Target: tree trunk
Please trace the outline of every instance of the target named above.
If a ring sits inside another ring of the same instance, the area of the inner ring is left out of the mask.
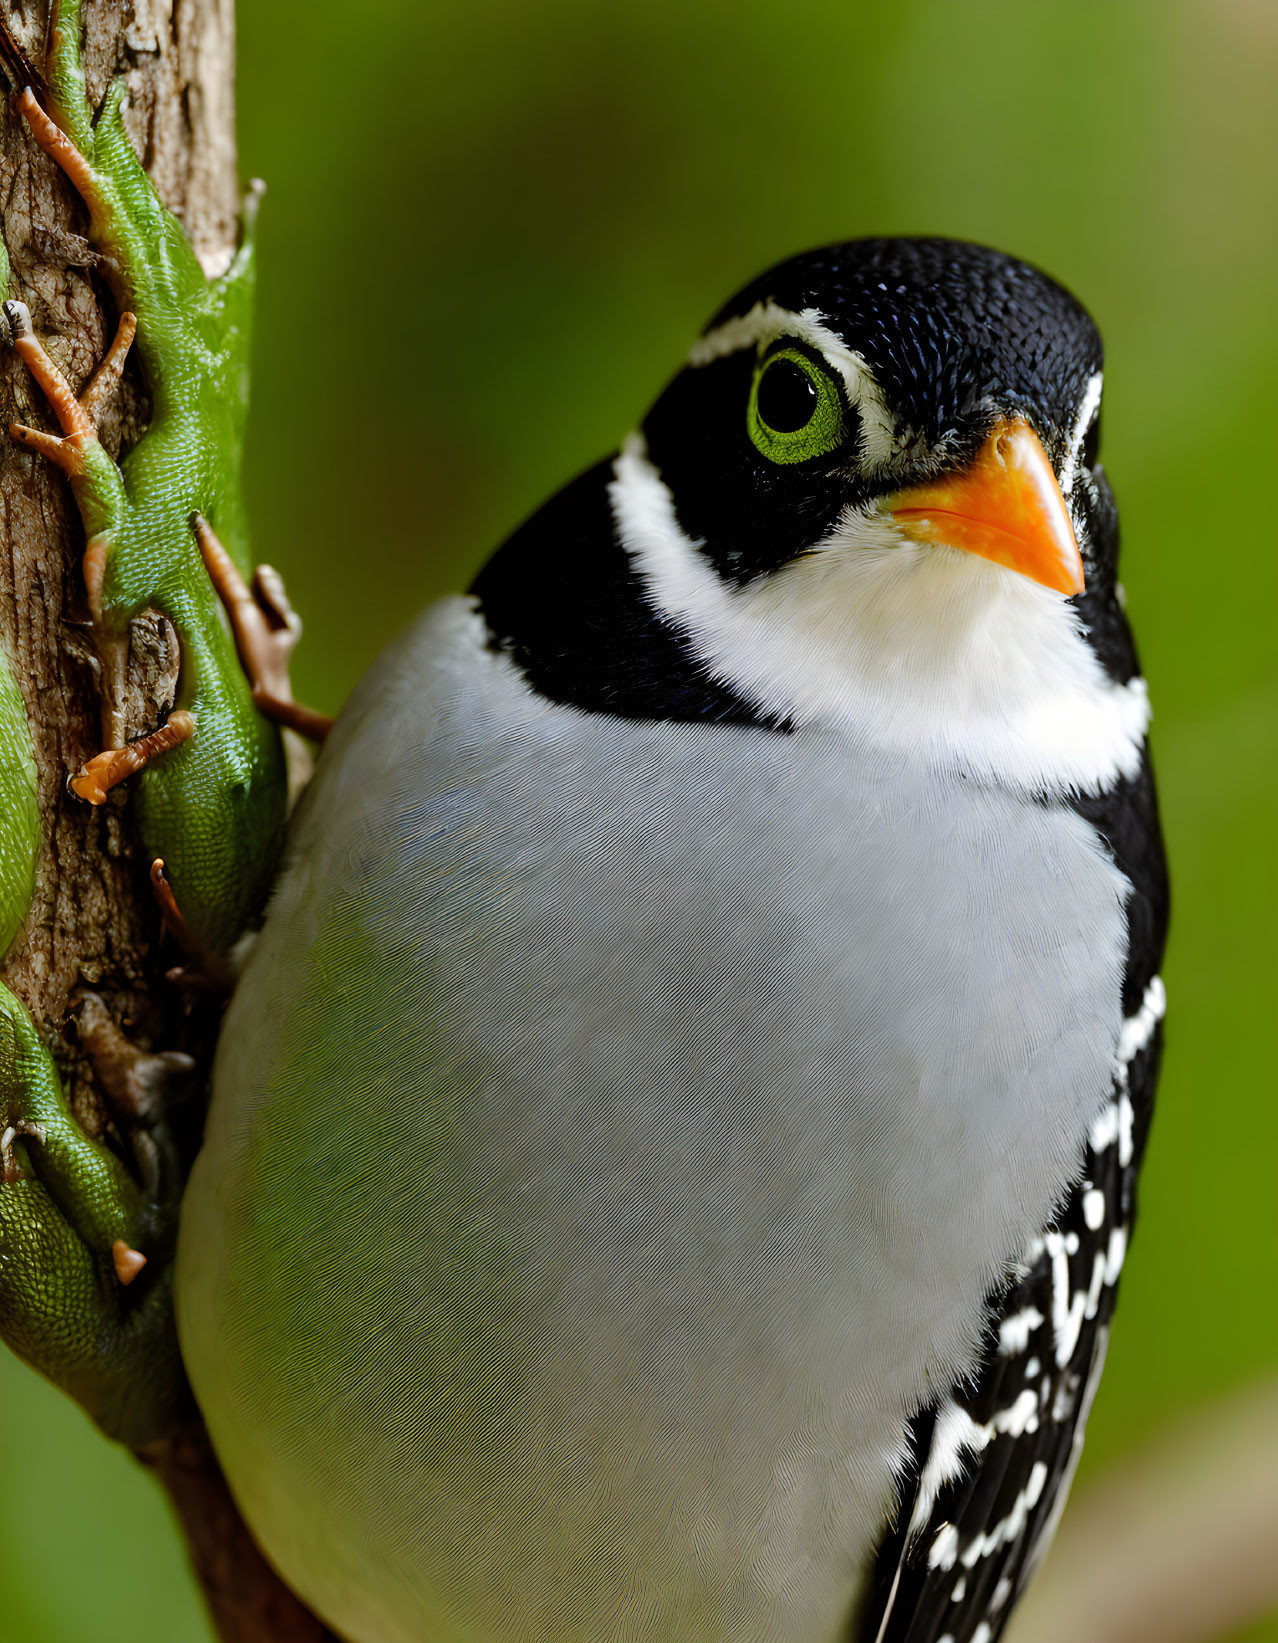
[[[45,839],[32,915],[3,968],[4,981],[24,1001],[52,1049],[77,1116],[91,1133],[102,1134],[110,1119],[76,1028],[76,1007],[90,989],[132,1042],[143,1050],[183,1049],[207,1066],[218,1025],[218,1007],[186,996],[164,976],[177,955],[162,942],[158,911],[128,822],[126,794],[95,810],[70,796],[66,781],[99,746],[99,706],[87,649],[76,637],[88,614],[79,563],[85,539],[66,480],[51,465],[20,451],[0,432],[0,623],[33,730]],[[234,154],[234,0],[91,0],[86,7],[85,65],[90,101],[97,107],[113,75],[124,74],[131,95],[125,124],[161,195],[183,224],[208,271],[221,271],[236,244],[239,192]],[[85,210],[64,177],[36,146],[8,97],[0,105],[0,199],[12,268],[11,295],[28,303],[39,335],[77,388],[100,359],[115,325],[110,298],[84,236]],[[194,1424],[141,1456],[167,1487],[186,1533],[197,1572],[222,1637],[235,1643],[316,1643],[331,1636],[265,1564],[235,1509],[202,1427]],[[10,55],[42,66],[51,0],[1,0]],[[24,367],[7,349],[0,356],[0,428],[13,419],[47,426],[47,409]],[[117,405],[104,418],[102,441],[114,456],[147,426],[146,385],[131,366]],[[143,654],[137,688],[148,689]]]

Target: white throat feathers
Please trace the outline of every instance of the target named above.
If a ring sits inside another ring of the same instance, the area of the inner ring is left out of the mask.
[[[655,608],[685,631],[708,671],[776,720],[841,729],[870,744],[981,780],[1029,791],[1098,791],[1137,771],[1150,712],[1143,678],[1119,686],[1107,676],[1086,638],[1076,608],[1061,595],[967,552],[909,542],[887,517],[849,508],[814,549],[765,577],[737,588],[724,581],[679,524],[672,493],[648,457],[642,434],[633,433],[616,459],[610,493],[616,527]]]

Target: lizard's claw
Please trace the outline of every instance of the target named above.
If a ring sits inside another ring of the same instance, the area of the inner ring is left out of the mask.
[[[301,623],[285,596],[282,578],[271,566],[259,566],[251,589],[207,520],[197,511],[189,521],[211,580],[228,614],[240,659],[249,681],[255,706],[267,717],[319,743],[328,736],[333,720],[293,701],[288,669],[289,659],[301,632]]]
[[[112,1257],[114,1269],[121,1285],[128,1287],[147,1264],[147,1257],[139,1251],[130,1247],[124,1240],[116,1240],[112,1247]]]

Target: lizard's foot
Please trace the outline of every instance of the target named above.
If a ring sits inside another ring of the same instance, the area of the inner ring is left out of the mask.
[[[195,512],[189,521],[213,585],[228,614],[241,662],[250,684],[254,704],[265,716],[314,741],[322,742],[332,728],[333,720],[293,701],[289,678],[288,661],[301,633],[301,622],[289,604],[280,575],[269,565],[258,566],[251,589],[205,517]]]
[[[197,1065],[191,1056],[178,1051],[142,1052],[118,1026],[101,998],[95,993],[84,994],[77,1011],[78,1038],[90,1056],[100,1085],[105,1091],[112,1110],[132,1132],[139,1126],[154,1126],[164,1120],[175,1097],[175,1086],[190,1077]],[[164,1187],[159,1175],[146,1166],[143,1180],[152,1196],[158,1196]]]
[[[2,304],[13,346],[44,393],[63,431],[62,438],[19,423],[10,423],[9,432],[19,444],[59,466],[71,481],[89,533],[82,564],[96,644],[104,670],[104,738],[112,749],[123,749],[124,734],[119,710],[127,661],[127,639],[109,632],[103,623],[103,585],[109,548],[124,498],[119,470],[98,441],[97,418],[119,379],[137,327],[132,313],[123,313],[110,348],[79,397],[33,331],[29,310],[23,302],[11,300]]]
[[[229,991],[234,984],[236,966],[213,951],[199,936],[185,917],[166,875],[164,859],[157,858],[151,863],[150,876],[152,890],[166,925],[175,940],[197,967],[197,973],[204,984],[218,991]]]
[[[15,352],[22,358],[46,396],[63,430],[63,439],[22,424],[10,424],[10,433],[21,443],[40,452],[73,477],[80,477],[86,470],[85,446],[97,442],[97,424],[107,399],[119,384],[125,362],[136,332],[136,320],[131,312],[122,313],[113,342],[79,398],[34,332],[28,307],[20,301],[8,300],[2,305]]]
[[[128,1136],[144,1198],[155,1205],[171,1202],[177,1195],[181,1173],[168,1122],[170,1108],[190,1090],[190,1080],[197,1064],[191,1056],[177,1051],[146,1052],[139,1049],[118,1026],[100,996],[89,992],[82,997],[76,1015],[78,1039],[93,1063],[98,1082],[121,1131]],[[144,1260],[126,1262],[130,1277],[121,1270],[120,1244],[113,1244],[113,1259],[122,1283],[129,1283]]]
[[[131,1172],[109,1147],[89,1139],[72,1116],[52,1062],[25,1009],[12,994],[0,988],[0,1335],[31,1365],[78,1400],[110,1434],[134,1446],[160,1436],[181,1412],[186,1396],[171,1314],[171,1267],[176,1204],[150,1201]],[[166,1169],[155,1176],[172,1200],[176,1185]]]
[[[3,303],[3,313],[8,324],[14,349],[25,362],[48,399],[65,434],[61,438],[19,423],[10,424],[9,432],[15,440],[51,461],[75,480],[85,472],[84,445],[97,439],[94,420],[82,407],[63,375],[35,335],[27,305],[14,299]]]
[[[194,734],[195,724],[193,714],[180,709],[172,713],[166,723],[153,732],[119,749],[108,750],[96,755],[86,763],[70,785],[77,796],[93,805],[105,803],[110,788],[145,767],[151,760],[188,740]]]

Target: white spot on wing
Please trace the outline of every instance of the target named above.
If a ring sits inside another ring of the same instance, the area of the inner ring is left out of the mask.
[[[1086,1292],[1071,1293],[1070,1273],[1065,1237],[1058,1232],[1048,1232],[1044,1238],[1051,1259],[1052,1317],[1056,1362],[1061,1369],[1070,1361],[1078,1342],[1086,1305]]]
[[[1125,1226],[1117,1226],[1111,1232],[1108,1249],[1105,1260],[1105,1283],[1110,1286],[1115,1283],[1121,1271],[1126,1254],[1127,1232]]]
[[[1051,1416],[1053,1421],[1059,1424],[1072,1419],[1076,1408],[1076,1397],[1079,1381],[1077,1374],[1069,1373],[1060,1378],[1052,1405]]]
[[[984,1450],[991,1438],[990,1428],[973,1421],[970,1415],[952,1400],[946,1399],[938,1408],[928,1452],[920,1477],[918,1496],[911,1518],[910,1533],[914,1534],[925,1525],[941,1488],[960,1475],[966,1455]]]
[[[1120,1095],[1118,1103],[1119,1133],[1118,1137],[1120,1166],[1125,1169],[1131,1164],[1134,1154],[1134,1113],[1128,1093],[1124,1090]]]
[[[1120,1166],[1127,1169],[1134,1156],[1134,1111],[1126,1088],[1120,1090],[1117,1098],[1109,1101],[1093,1123],[1089,1135],[1090,1144],[1094,1153],[1098,1155],[1117,1142]]]
[[[1023,1390],[1012,1405],[994,1415],[990,1423],[994,1431],[1016,1438],[1038,1430],[1038,1400],[1033,1390]]]
[[[1086,1424],[1105,1360],[1109,1331],[1103,1327],[1097,1331],[1091,1370],[1079,1401],[1069,1461],[1057,1485],[1055,1495],[1045,1522],[1026,1559],[1022,1579],[1028,1580],[1040,1563],[1048,1550],[1063,1512],[1081,1452]]]
[[[952,1523],[945,1523],[934,1538],[928,1554],[928,1566],[932,1569],[949,1570],[953,1568],[957,1559],[958,1545],[958,1530]]]
[[[1026,1350],[1030,1336],[1045,1320],[1037,1308],[1031,1305],[1016,1313],[1010,1315],[1000,1323],[998,1353],[1005,1356],[1014,1356]]]
[[[1089,1319],[1094,1318],[1098,1311],[1100,1295],[1104,1286],[1106,1267],[1106,1260],[1104,1252],[1098,1252],[1094,1259],[1092,1277],[1087,1293],[1085,1309],[1085,1317]]]
[[[1098,1155],[1102,1153],[1118,1139],[1119,1131],[1119,1115],[1117,1101],[1109,1100],[1092,1125],[1089,1139],[1092,1151]]]
[[[984,1534],[977,1534],[961,1554],[960,1561],[965,1568],[970,1569],[981,1559],[1015,1540],[1023,1531],[1030,1511],[1038,1504],[1046,1484],[1048,1473],[1046,1465],[1040,1461],[1034,1464],[1025,1488],[1019,1492],[1008,1515]]]
[[[1121,1029],[1117,1051],[1117,1059],[1122,1067],[1127,1068],[1147,1046],[1158,1023],[1163,1019],[1166,1009],[1166,991],[1161,976],[1155,975],[1148,984],[1140,1007],[1135,1015],[1126,1019]]]

